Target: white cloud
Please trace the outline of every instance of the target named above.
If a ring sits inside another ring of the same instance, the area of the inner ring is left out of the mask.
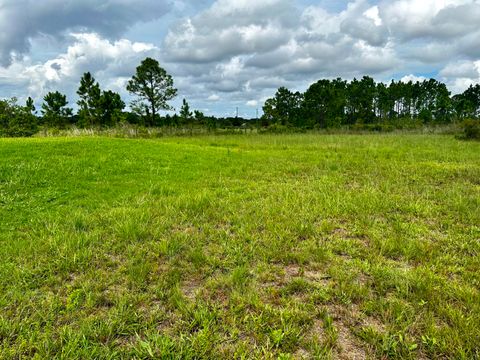
[[[469,86],[475,84],[480,83],[480,60],[474,61],[462,61],[452,62],[446,65],[439,73],[443,80],[451,90],[454,93],[458,93],[462,92]]]
[[[202,84],[201,88],[194,91],[199,94],[222,92],[232,98],[243,99],[245,103],[252,99],[263,98],[278,86],[306,87],[307,82],[326,76],[359,76],[365,73],[378,74],[393,68],[398,64],[394,48],[390,42],[379,17],[379,9],[364,0],[353,1],[345,10],[338,14],[329,13],[320,6],[310,6],[302,10],[289,0],[271,0],[262,2],[250,0],[236,2],[217,0],[210,8],[183,20],[169,31],[163,45],[165,58],[183,73],[186,67],[195,66],[194,71],[187,74],[190,84]],[[189,91],[200,86],[188,85]]]
[[[210,95],[207,99],[209,101],[219,101],[220,99],[220,97],[218,95],[214,94]]]
[[[70,34],[75,42],[67,48],[65,53],[59,54],[56,58],[48,60],[40,64],[31,64],[28,58],[15,62],[7,68],[0,68],[0,76],[4,82],[23,86],[28,89],[28,95],[37,98],[42,97],[46,92],[59,89],[72,96],[83,73],[89,71],[101,82],[102,87],[117,91],[124,92],[126,80],[134,73],[135,68],[144,57],[158,55],[158,48],[151,44],[141,43],[136,43],[123,39],[112,42],[101,37],[97,34],[91,33]]]
[[[167,59],[176,62],[210,62],[222,60],[228,57],[238,56],[245,53],[270,51],[278,47],[285,41],[286,33],[285,25],[288,25],[287,10],[295,10],[288,5],[289,1],[278,0],[258,1],[245,0],[232,2],[224,0],[219,0],[213,4],[211,8],[191,18],[185,19],[177,26],[169,31],[165,39],[164,44]],[[273,13],[275,17],[264,17],[265,13]]]
[[[480,69],[480,61],[467,61],[463,60],[465,61],[460,61],[447,64],[439,73],[442,76],[446,78],[478,78]]]
[[[406,0],[388,1],[384,0],[379,6],[379,12],[382,19],[384,19],[390,29],[398,36],[404,39],[410,39],[418,37],[433,36],[437,34],[438,29],[432,25],[435,18],[442,10],[446,10],[451,11],[454,7],[468,3],[473,4],[473,1],[463,0]],[[461,19],[457,19],[459,22]]]
[[[478,1],[468,0],[400,0],[388,1],[358,0],[350,1],[343,11],[332,13],[320,5],[310,5],[302,9],[289,0],[270,0],[266,2],[247,0],[236,2],[218,0],[205,10],[182,20],[179,25],[170,29],[163,46],[166,59],[176,66],[187,77],[190,84],[185,89],[200,98],[205,94],[222,93],[222,101],[240,101],[244,103],[269,96],[281,85],[302,91],[312,82],[323,77],[343,77],[349,79],[367,74],[380,80],[389,81],[393,74],[431,73],[442,68],[446,62],[445,57],[464,56],[474,56],[480,50],[479,36],[474,36],[473,25]],[[421,79],[408,74],[404,79],[413,80]],[[458,42],[451,41],[451,36],[458,37]],[[434,31],[441,28],[440,34]]]
[[[219,72],[221,77],[224,78],[230,78],[235,77],[242,71],[244,67],[242,58],[240,57],[233,57],[226,63],[218,64],[215,70]]]
[[[383,23],[382,18],[381,20],[379,13],[379,9],[376,5],[366,10],[363,14],[366,17],[372,20],[376,26],[381,26]]]
[[[104,1],[100,3],[96,0],[9,0],[0,0],[0,64],[7,65],[16,57],[28,53],[31,41],[41,35],[47,35],[59,38],[72,31],[83,31],[96,32],[109,39],[116,38],[123,34],[128,28],[137,23],[158,19],[171,9],[171,4],[169,0],[114,0]]]
[[[363,40],[374,46],[383,46],[387,43],[389,36],[388,29],[383,25],[383,21],[380,16],[378,6],[371,7],[370,3],[365,0],[358,0],[349,4],[346,10],[340,14],[341,21],[340,28],[341,33],[346,34],[355,39]]]
[[[428,79],[425,78],[427,77],[413,75],[412,73],[401,78],[400,81],[401,81],[405,83],[411,82],[410,81],[414,83],[417,82],[421,82]]]

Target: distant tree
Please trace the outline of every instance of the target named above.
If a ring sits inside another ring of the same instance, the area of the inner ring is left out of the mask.
[[[457,94],[452,97],[452,104],[456,120],[464,120],[466,117],[468,106],[468,104],[466,100],[463,96],[463,94]]]
[[[158,61],[151,58],[146,58],[136,69],[136,73],[127,84],[127,90],[138,97],[132,104],[132,109],[144,115],[147,119],[147,125],[154,125],[156,122],[156,118],[160,110],[168,110],[172,109],[168,102],[176,96],[177,92],[173,85],[173,78],[159,65]]]
[[[280,87],[273,98],[267,100],[263,108],[263,112],[264,114],[262,118],[263,122],[267,123],[278,123],[282,125],[287,125],[302,126],[303,118],[302,108],[303,98],[303,94],[296,92],[292,92],[284,87]]]
[[[32,114],[34,114],[36,111],[35,105],[34,104],[34,100],[30,97],[28,97],[26,101],[25,108],[26,110]]]
[[[389,120],[392,115],[394,110],[395,102],[391,95],[390,88],[383,83],[379,83],[377,86],[376,112],[376,114],[381,120],[385,121]]]
[[[180,125],[180,118],[176,113],[174,114],[170,117],[170,124],[174,126],[176,126]]]
[[[470,85],[468,89],[467,89],[461,94],[461,98],[463,102],[464,112],[464,116],[467,118],[476,118],[480,117],[480,83],[475,85]]]
[[[0,136],[17,137],[24,137],[31,136],[37,132],[37,118],[32,114],[31,107],[25,106],[18,106],[16,97],[8,100],[0,100]]]
[[[180,111],[180,116],[184,124],[190,123],[193,113],[190,111],[190,107],[186,99],[183,99],[182,104]]]
[[[109,90],[103,92],[99,100],[99,115],[101,124],[107,126],[111,126],[118,122],[120,118],[121,120],[122,111],[125,107],[125,104],[122,100],[119,94]]]
[[[9,118],[11,117],[12,113],[12,100],[6,100],[0,99],[0,130],[2,134],[3,135],[6,131],[9,125]]]
[[[79,119],[79,124],[82,126],[92,126],[99,123],[100,119],[100,111],[101,91],[99,85],[89,71],[81,77],[79,89],[76,91],[80,98],[77,103],[79,107],[78,115]]]
[[[82,76],[80,83],[80,86],[77,92],[80,98],[77,103],[79,107],[78,115],[79,119],[79,124],[82,126],[91,126],[95,125],[104,126],[113,126],[121,117],[122,111],[125,107],[125,104],[122,100],[119,94],[110,90],[102,91],[98,82],[97,83],[89,71]]]
[[[304,117],[303,121],[307,127],[311,127],[312,125],[320,127],[335,127],[340,126],[344,116],[345,106],[345,91],[346,83],[340,79],[333,80],[335,81],[325,80],[320,80],[310,86],[304,95],[303,110]]]
[[[361,80],[354,79],[347,85],[346,94],[346,112],[347,122],[350,124],[354,124],[358,122],[363,123],[370,123],[375,120],[374,101],[376,97],[376,85],[373,79],[365,75]]]
[[[270,98],[266,100],[264,105],[262,109],[263,111],[263,117],[262,115],[261,121],[264,126],[267,126],[272,123],[276,122],[279,117],[279,114],[277,109],[277,105],[276,98]]]
[[[171,126],[173,124],[172,119],[170,115],[171,114],[166,114],[165,118],[164,118],[162,123],[167,126]]]
[[[44,98],[44,102],[42,105],[42,110],[41,110],[45,124],[56,127],[63,127],[66,125],[68,117],[72,116],[72,108],[67,108],[68,102],[66,96],[57,91],[55,92],[49,92]]]
[[[452,110],[452,101],[450,97],[450,92],[447,87],[444,83],[437,82],[436,86],[435,103],[435,110],[434,115],[437,122],[445,123],[449,121]]]
[[[370,123],[374,122],[376,118],[375,111],[376,88],[376,84],[373,78],[368,76],[364,76],[360,81],[359,86],[360,84],[361,94],[359,100],[360,105],[358,117],[366,123]]]
[[[198,110],[194,110],[194,112],[193,114],[195,122],[199,124],[205,124],[205,117],[204,113]]]
[[[299,117],[301,117],[300,111],[301,109],[301,104],[303,99],[303,95],[298,92],[294,93],[284,87],[280,87],[275,95],[275,102],[277,114],[277,121],[279,121],[281,125],[294,125],[298,123]]]
[[[204,118],[204,122],[209,132],[210,131],[215,131],[217,128],[217,119],[213,116],[209,116]]]
[[[434,79],[425,80],[421,82],[412,82],[392,81],[387,85],[383,83],[376,83],[373,78],[365,76],[360,80],[354,79],[348,82],[339,78],[334,80],[323,79],[318,81],[310,86],[305,93],[292,92],[283,86],[279,88],[274,97],[267,99],[263,107],[264,114],[261,119],[262,125],[267,126],[274,123],[299,127],[333,127],[341,125],[359,125],[369,129],[379,129],[384,125],[401,127],[406,126],[415,126],[420,122],[426,123],[431,122],[442,123],[451,122],[454,114],[457,119],[476,118],[480,117],[480,84],[470,87],[462,94],[451,97],[446,85]]]
[[[144,119],[138,114],[134,112],[126,112],[122,114],[122,118],[124,118],[126,122],[130,123],[128,124],[133,124],[137,125],[142,124],[142,123]]]

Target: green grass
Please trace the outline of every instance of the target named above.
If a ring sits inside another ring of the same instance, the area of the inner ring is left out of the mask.
[[[480,356],[480,143],[459,141],[450,136],[428,135],[300,135],[209,136],[144,140],[102,138],[0,139],[0,359],[225,358],[390,358],[395,359],[436,358],[472,359]]]

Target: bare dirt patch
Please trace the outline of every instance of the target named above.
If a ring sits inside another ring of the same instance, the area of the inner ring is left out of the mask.
[[[197,294],[201,287],[202,283],[200,279],[193,278],[182,282],[181,291],[182,293],[188,300],[193,301],[195,300]]]
[[[320,271],[316,270],[308,270],[304,271],[304,276],[307,280],[316,284],[319,285],[326,287],[330,284],[331,280],[331,276]]]
[[[194,235],[202,231],[201,230],[195,226],[191,224],[185,224],[183,225],[175,226],[172,228],[172,232],[186,235]]]
[[[337,353],[334,358],[343,359],[350,359],[354,360],[359,359],[366,359],[369,355],[368,350],[362,344],[360,339],[356,338],[352,331],[355,328],[370,327],[380,333],[385,332],[385,326],[380,321],[373,317],[365,315],[356,304],[348,306],[332,305],[328,306],[328,312],[333,317],[334,323],[338,333],[338,338],[337,342],[338,346]]]
[[[300,265],[296,264],[290,264],[284,267],[285,274],[285,278],[286,282],[296,277],[300,277],[302,272],[303,272],[303,268]]]
[[[335,324],[337,328],[338,334],[338,338],[337,343],[339,344],[338,355],[334,357],[338,359],[353,360],[367,359],[367,352],[359,345],[357,340],[353,336],[348,328],[340,322]]]

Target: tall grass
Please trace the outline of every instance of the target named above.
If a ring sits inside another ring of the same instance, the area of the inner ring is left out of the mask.
[[[176,126],[148,127],[124,123],[111,127],[101,128],[103,127],[81,128],[72,126],[65,129],[47,128],[43,128],[34,136],[39,138],[58,137],[90,137],[94,136],[101,137],[128,138],[153,138],[185,136],[222,135],[240,135],[263,134],[272,134],[285,135],[299,133],[324,134],[362,134],[383,133],[406,134],[420,134],[453,135],[462,133],[463,129],[460,124],[436,124],[426,125],[408,128],[396,128],[389,126],[384,126],[380,124],[376,127],[347,127],[309,130],[305,129],[286,127],[287,126],[259,127],[253,125],[241,127],[231,127],[211,129],[204,126]]]

